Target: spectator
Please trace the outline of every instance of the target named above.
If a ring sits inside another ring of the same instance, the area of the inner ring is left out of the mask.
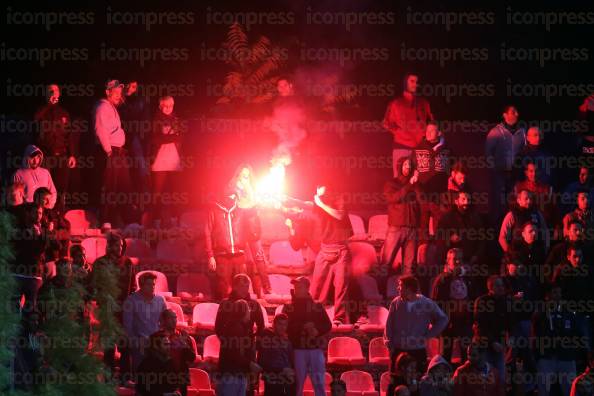
[[[237,197],[234,193],[230,193],[223,196],[212,205],[209,211],[207,222],[205,229],[205,237],[206,253],[209,258],[208,265],[210,271],[215,272],[216,276],[216,281],[215,296],[218,301],[228,296],[233,277],[238,274],[245,273],[245,258],[243,249],[244,245],[239,225],[240,219],[237,207]]]
[[[580,152],[581,157],[587,160],[589,158],[594,154],[594,93],[587,96],[579,107],[579,119],[585,121],[587,128],[581,137]]]
[[[563,232],[564,236],[567,236],[569,223],[573,220],[580,221],[583,225],[587,237],[594,235],[594,215],[590,206],[590,196],[588,191],[579,191],[576,198],[577,208],[563,217]]]
[[[525,190],[530,191],[535,199],[535,205],[543,215],[549,228],[554,229],[560,221],[556,205],[553,198],[553,192],[551,186],[540,181],[539,179],[540,175],[537,176],[537,168],[534,162],[526,161],[524,168],[523,168],[525,179],[516,183],[514,187],[514,193],[517,197],[520,191]]]
[[[513,179],[512,174],[514,160],[524,147],[526,138],[524,129],[518,126],[519,114],[516,107],[512,105],[506,105],[502,112],[503,121],[490,130],[487,136],[485,146],[485,156],[489,164],[494,164],[491,170],[491,176],[490,213],[493,224],[498,224],[503,214],[506,198],[511,191],[513,186],[512,183]]]
[[[171,354],[171,342],[165,334],[159,332],[150,337],[146,354],[138,368],[136,377],[136,391],[138,396],[152,396],[175,395],[184,379],[176,370]]]
[[[58,85],[54,84],[49,84],[46,89],[46,102],[35,114],[34,118],[37,124],[39,133],[36,144],[42,151],[46,153],[45,164],[51,173],[57,189],[62,194],[69,192],[69,186],[71,169],[76,168],[77,142],[75,136],[70,129],[71,121],[69,113],[59,104],[60,94],[60,89]]]
[[[156,335],[167,337],[170,342],[170,354],[174,371],[178,379],[180,377],[179,389],[182,396],[187,396],[187,388],[190,383],[190,377],[189,366],[195,361],[196,356],[190,336],[187,332],[176,329],[177,319],[176,313],[170,309],[164,309],[160,316],[160,325],[161,329],[156,333],[150,336],[152,337]]]
[[[499,243],[504,253],[509,253],[513,242],[521,239],[522,226],[528,222],[532,222],[536,228],[537,234],[537,238],[543,241],[545,246],[545,250],[548,251],[550,238],[544,217],[541,212],[534,207],[533,202],[533,194],[526,190],[522,190],[517,194],[516,203],[506,215],[502,222],[499,237]]]
[[[591,241],[585,241],[584,226],[577,218],[569,221],[567,228],[567,233],[563,241],[553,246],[546,260],[544,272],[547,279],[550,279],[556,266],[562,264],[565,260],[567,255],[567,251],[570,246],[576,246],[581,247],[585,262],[589,262],[593,256]]]
[[[448,248],[461,248],[464,253],[469,259],[469,263],[471,266],[479,263],[479,259],[484,257],[486,246],[486,242],[489,238],[488,230],[484,226],[480,216],[471,206],[471,197],[469,193],[464,191],[454,192],[454,206],[446,213],[442,217],[438,225],[437,239]]]
[[[215,331],[221,342],[221,346],[219,354],[217,395],[225,396],[247,395],[249,383],[253,382],[252,376],[260,373],[262,369],[256,362],[256,352],[253,339],[253,320],[247,300],[238,299],[221,305],[217,314]]]
[[[292,302],[284,306],[283,311],[288,317],[288,335],[294,351],[294,363],[296,379],[296,394],[301,396],[307,375],[309,375],[314,389],[315,396],[325,396],[325,363],[324,352],[327,346],[326,335],[331,331],[332,325],[323,305],[315,302],[309,292],[311,282],[305,277],[301,276],[293,279]]]
[[[578,180],[567,185],[561,197],[561,207],[563,215],[564,215],[575,209],[575,204],[577,201],[577,194],[581,191],[587,191],[589,196],[589,201],[591,201],[594,195],[594,187],[592,180],[590,168],[583,166],[579,166]]]
[[[513,305],[511,299],[506,293],[505,282],[502,276],[497,275],[493,275],[488,278],[487,282],[488,294],[478,297],[475,302],[474,307],[474,323],[473,327],[475,338],[488,349],[478,354],[484,353],[486,361],[496,369],[501,383],[505,383],[505,347],[507,343],[507,337],[512,328],[513,322],[513,312],[510,312],[509,307]],[[474,347],[469,347],[469,349],[474,349]]]
[[[112,316],[115,310],[115,321],[123,324],[121,309],[126,299],[135,289],[135,270],[131,261],[125,254],[125,240],[117,234],[113,233],[108,236],[105,256],[99,257],[93,264],[89,284],[93,299],[97,301],[98,308],[104,307]],[[130,373],[130,357],[126,338],[121,338],[116,341],[120,355],[120,372],[122,383],[125,383]],[[115,367],[115,349],[113,345],[105,345],[104,356],[104,363],[113,371]]]
[[[549,162],[548,162],[551,155],[544,147],[544,135],[538,126],[531,126],[526,133],[526,143],[515,159],[515,168],[518,172],[514,180],[518,181],[523,177],[522,173],[528,163],[532,163],[537,167],[535,168],[545,170],[538,175],[544,184],[551,185],[553,180],[552,173]]]
[[[337,325],[348,323],[347,308],[348,288],[350,280],[351,264],[351,255],[347,243],[353,232],[348,213],[345,207],[343,196],[329,189],[325,186],[319,186],[314,197],[313,212],[317,219],[321,230],[321,247],[316,259],[312,278],[311,293],[315,301],[324,303],[328,300],[333,288],[334,300],[334,315],[333,322]]]
[[[453,395],[457,396],[460,395],[476,396],[480,395],[489,396],[505,396],[505,386],[501,379],[501,373],[489,363],[487,357],[488,351],[478,343],[473,342],[468,347],[467,355],[468,359],[465,363],[456,370],[453,376]]]
[[[336,379],[331,382],[330,386],[331,396],[346,396],[347,394],[347,387],[346,383],[342,380],[338,379]]]
[[[400,272],[405,275],[411,275],[414,270],[418,236],[417,232],[420,222],[420,195],[417,183],[419,175],[414,171],[412,161],[408,158],[400,158],[398,165],[399,175],[392,180],[385,183],[384,188],[384,196],[388,204],[388,229],[382,251],[382,264],[386,269],[386,273],[394,271],[394,264],[397,252],[402,248],[402,267]]]
[[[410,276],[404,276],[399,279],[398,287],[399,295],[391,302],[385,328],[384,339],[390,351],[391,371],[394,372],[396,357],[403,352],[410,354],[417,362],[423,372],[427,361],[426,348],[427,339],[438,337],[448,324],[448,317],[434,301],[418,293],[419,285],[417,278]]]
[[[394,391],[394,396],[410,396],[411,394],[411,393],[408,387],[404,385],[400,385],[396,387]]]
[[[453,372],[450,364],[440,355],[434,355],[428,366],[426,374],[421,379],[419,383],[419,396],[452,396],[453,393],[451,377]]]
[[[18,342],[15,343],[13,373],[15,379],[14,384],[16,390],[24,391],[23,394],[34,394],[37,390],[37,383],[35,380],[43,371],[45,353],[44,346],[47,345],[49,340],[41,329],[40,313],[33,310],[30,314],[24,317],[18,330]]]
[[[576,352],[580,341],[575,314],[569,310],[562,300],[562,290],[558,285],[552,284],[546,292],[544,307],[533,314],[531,331],[532,339],[532,350],[536,359],[537,369],[537,375],[536,380],[539,396],[550,396],[554,378],[559,383],[563,395],[568,396],[570,392],[571,382],[576,374]]]
[[[42,225],[43,207],[34,203],[25,204],[22,212],[22,216],[15,225],[15,232],[12,237],[12,243],[14,254],[14,258],[10,270],[16,282],[16,293],[11,304],[17,312],[20,308],[20,300],[23,295],[25,300],[22,310],[26,314],[33,312],[36,308],[38,293],[42,283],[42,279],[44,260],[44,255],[47,245],[47,239]]]
[[[441,197],[440,208],[442,212],[448,212],[453,206],[457,193],[464,191],[470,193],[471,190],[467,182],[466,175],[467,177],[467,170],[461,161],[455,161],[450,168],[450,176],[448,179],[446,192]]]
[[[59,244],[59,248],[60,256],[65,256],[67,255],[70,242],[70,222],[64,217],[62,212],[56,207],[52,208],[51,205],[51,193],[46,187],[39,187],[34,194],[34,202],[42,206],[44,214],[43,212],[42,226],[48,231],[50,238]]]
[[[56,202],[57,192],[53,182],[52,177],[49,171],[41,166],[43,159],[43,152],[36,146],[32,145],[28,145],[25,149],[23,157],[23,164],[21,168],[15,172],[13,179],[13,183],[22,183],[24,187],[25,202],[33,202],[34,198],[34,192],[39,188],[44,187],[48,189],[51,193],[48,207],[53,208]]]
[[[155,219],[166,220],[167,225],[172,215],[170,210],[166,210],[166,216],[163,215],[164,204],[170,202],[163,197],[163,193],[169,191],[173,191],[177,183],[176,179],[182,170],[181,157],[181,145],[182,125],[174,111],[174,99],[170,96],[166,96],[159,99],[159,108],[153,119],[153,129],[151,139],[151,148],[150,157],[152,161],[151,167],[153,191],[156,203],[153,215]]]
[[[420,144],[424,136],[427,122],[434,119],[429,104],[425,99],[417,96],[418,78],[416,74],[409,73],[404,76],[404,88],[402,96],[396,98],[390,102],[386,111],[383,122],[383,127],[393,134],[393,151],[394,177],[400,176],[401,168],[397,166],[403,157],[409,158],[412,154],[412,150]]]
[[[127,161],[127,154],[125,149],[126,135],[122,128],[119,114],[117,108],[122,102],[122,93],[123,85],[117,80],[109,80],[105,87],[105,97],[98,101],[93,110],[93,123],[94,131],[98,144],[96,158],[96,166],[98,170],[98,175],[102,180],[103,191],[97,195],[101,197],[102,213],[104,220],[118,224],[122,223],[130,202],[122,204],[115,198],[120,194],[129,194],[130,187],[129,165]]]
[[[248,305],[250,320],[249,322],[250,336],[245,338],[243,342],[255,353],[256,349],[256,336],[260,336],[263,332],[265,328],[264,318],[260,304],[255,300],[251,299],[249,291],[250,281],[249,277],[242,273],[234,276],[232,280],[232,288],[231,292],[227,298],[221,301],[215,322],[215,331],[216,335],[225,334],[225,323],[232,321],[233,304],[241,299]],[[253,382],[256,379],[250,376],[247,389],[253,392],[258,382]],[[255,327],[255,334],[253,330]]]
[[[588,365],[583,373],[576,377],[572,384],[571,389],[570,396],[588,396],[594,394],[594,355],[590,354],[589,362]]]
[[[13,183],[7,187],[6,194],[6,200],[3,205],[6,211],[14,217],[14,221],[23,217],[22,209],[23,210],[25,201],[24,196],[24,183]]]
[[[248,259],[247,266],[248,274],[252,280],[254,292],[258,295],[271,293],[271,288],[267,268],[268,265],[261,240],[261,225],[254,188],[253,179],[253,169],[248,165],[240,165],[229,184],[229,189],[235,192],[238,198],[238,207],[240,211],[241,227],[244,233],[243,239],[246,243],[246,250],[248,254]]]
[[[537,231],[535,226],[530,220],[521,226],[521,237],[519,240],[513,241],[510,249],[508,255],[509,256],[520,262],[525,266],[528,273],[540,279],[545,279],[545,274],[543,268],[545,261],[546,254],[544,245],[542,240],[538,239]]]
[[[478,281],[470,268],[463,264],[463,251],[457,247],[448,250],[446,257],[446,264],[442,273],[438,275],[434,282],[431,297],[442,309],[448,316],[449,320],[448,325],[442,334],[443,340],[443,354],[446,361],[451,362],[455,341],[459,345],[462,361],[465,360],[465,351],[472,338],[472,303],[477,296],[478,290]]]
[[[123,324],[129,343],[133,369],[136,369],[142,360],[149,337],[159,329],[159,321],[162,313],[166,308],[165,298],[155,294],[156,275],[150,272],[146,272],[139,276],[139,289],[128,296],[124,303],[122,308],[123,314]]]
[[[138,91],[139,85],[137,80],[133,79],[127,82],[124,86],[122,104],[119,109],[123,126],[127,134],[126,145],[134,164],[131,170],[132,191],[147,192],[150,174],[148,164],[146,158],[148,154],[146,148],[146,135],[151,132],[151,126],[149,118],[149,106],[145,97]]]
[[[420,221],[421,241],[426,241],[429,237],[430,233],[433,233],[440,216],[439,198],[444,189],[448,178],[449,156],[449,150],[445,145],[443,138],[440,140],[441,133],[439,130],[436,122],[431,121],[427,124],[425,136],[421,143],[415,148],[413,157],[414,167],[418,173],[419,188],[421,192],[421,217]],[[434,227],[430,229],[430,219],[432,219]]]
[[[294,395],[295,379],[295,373],[293,369],[293,350],[287,333],[288,323],[288,315],[281,313],[275,316],[273,322],[273,329],[264,329],[262,335],[258,340],[258,364],[263,368],[263,377],[265,385],[264,396],[290,396]]]
[[[82,245],[72,245],[70,248],[70,253],[72,270],[75,277],[81,279],[83,284],[88,284],[88,278],[92,270],[90,264],[87,260],[86,255],[86,251]]]
[[[412,396],[419,396],[418,381],[417,361],[409,354],[405,352],[401,352],[397,357],[395,362],[395,366],[392,370],[390,376],[390,382],[386,394],[390,395],[394,395],[399,386],[405,386]]]

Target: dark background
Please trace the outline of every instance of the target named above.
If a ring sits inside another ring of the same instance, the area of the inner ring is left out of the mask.
[[[43,86],[48,83],[79,84],[86,88],[78,95],[62,93],[62,104],[76,117],[88,121],[92,105],[101,93],[106,78],[137,79],[141,84],[168,85],[179,91],[161,92],[176,97],[176,112],[190,123],[183,150],[193,163],[184,173],[184,185],[190,193],[192,205],[201,205],[225,182],[240,161],[251,161],[260,172],[264,169],[277,142],[274,134],[265,131],[221,132],[203,129],[204,117],[216,116],[260,118],[267,113],[266,105],[220,113],[212,106],[217,98],[208,93],[209,84],[221,84],[230,68],[221,60],[203,58],[201,51],[205,48],[218,48],[226,36],[228,24],[207,23],[214,13],[237,13],[240,17],[248,13],[275,12],[294,13],[294,24],[255,24],[249,27],[248,35],[252,41],[264,34],[275,44],[287,49],[289,56],[280,73],[294,76],[312,73],[337,73],[342,84],[390,85],[391,89],[379,95],[363,95],[331,116],[323,115],[324,120],[381,120],[387,104],[400,91],[403,72],[415,71],[424,85],[452,84],[459,89],[462,84],[491,85],[493,89],[479,96],[464,94],[447,98],[442,93],[427,95],[436,118],[441,121],[466,121],[474,124],[466,130],[443,127],[448,143],[458,155],[481,156],[485,136],[489,128],[499,121],[503,104],[515,103],[523,120],[543,126],[548,147],[559,155],[573,155],[582,124],[576,124],[578,106],[592,90],[592,43],[594,18],[587,24],[555,24],[548,29],[544,24],[506,24],[508,8],[520,12],[592,12],[592,8],[580,1],[566,1],[559,4],[467,1],[443,5],[439,2],[351,1],[216,1],[145,1],[140,3],[127,2],[75,4],[64,2],[40,3],[8,2],[3,6],[2,31],[2,48],[82,48],[88,49],[88,59],[83,61],[49,60],[43,67],[35,60],[7,60],[3,55],[1,146],[3,180],[13,171],[6,161],[19,152],[30,137],[27,130],[15,130],[7,124],[7,120],[29,120],[43,99]],[[294,153],[294,163],[288,168],[289,192],[300,197],[311,195],[316,180],[328,177],[343,181],[343,187],[351,193],[352,207],[362,211],[378,209],[382,205],[375,195],[391,173],[391,165],[382,162],[391,157],[390,134],[380,131],[363,131],[358,128],[345,134],[308,130],[308,136]],[[178,48],[187,50],[188,60],[168,61],[149,61],[142,66],[137,60],[102,61],[99,54],[103,45],[120,48]],[[106,23],[107,6],[111,12],[174,12],[193,13],[193,24],[165,24],[151,25],[149,32],[144,24],[110,25]],[[488,48],[488,60],[448,60],[442,67],[439,60],[416,61],[400,57],[403,43],[407,48]],[[322,59],[300,59],[300,49],[309,48],[388,48],[389,57],[375,61],[349,60],[342,64]],[[307,12],[394,13],[394,23],[381,25],[355,24],[348,31],[344,24],[307,24]],[[538,60],[506,61],[500,59],[501,47],[585,49],[586,59],[560,59],[546,61],[543,68]],[[412,12],[494,13],[493,24],[453,24],[448,30],[444,24],[408,24],[406,15]],[[93,24],[54,24],[49,30],[42,24],[14,25],[9,16],[16,12],[51,13],[64,11],[93,13]],[[548,100],[541,95],[509,96],[506,86],[511,83],[535,87],[541,84],[571,84],[578,92],[553,96]],[[471,180],[478,189],[486,188],[488,182],[482,169],[471,169]],[[565,185],[572,169],[555,169],[557,186]],[[306,95],[306,87],[295,85],[314,109],[318,99]],[[26,92],[17,92],[20,85],[28,86]],[[370,165],[369,158],[375,158],[380,165]],[[345,168],[345,160],[355,164]],[[573,123],[563,126],[561,120]]]

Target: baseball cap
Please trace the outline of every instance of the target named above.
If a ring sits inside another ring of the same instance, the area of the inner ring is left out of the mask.
[[[115,79],[110,79],[106,82],[105,89],[108,90],[113,89],[118,87],[122,87],[124,86],[119,80]]]
[[[303,284],[307,286],[308,288],[310,285],[310,281],[307,277],[303,276],[300,276],[296,278],[292,280],[291,279],[291,284],[295,285],[299,284]]]

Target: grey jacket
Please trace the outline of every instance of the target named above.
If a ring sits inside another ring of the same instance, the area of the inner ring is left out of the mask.
[[[487,136],[485,144],[485,155],[490,164],[492,164],[496,170],[512,171],[513,167],[514,159],[520,152],[526,143],[526,134],[525,129],[519,128],[513,133],[505,127],[502,122],[490,130]]]
[[[439,307],[434,301],[418,293],[416,300],[408,302],[403,301],[401,297],[397,297],[391,302],[385,328],[384,337],[388,347],[392,350],[396,348],[408,350],[412,350],[425,348],[427,339],[437,337],[446,327],[448,323],[448,317]]]

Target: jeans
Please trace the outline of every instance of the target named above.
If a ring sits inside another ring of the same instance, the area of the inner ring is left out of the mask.
[[[259,295],[261,290],[265,293],[271,293],[271,287],[268,275],[267,267],[267,263],[261,240],[247,242],[246,250],[247,256],[247,273],[252,281],[253,291]]]
[[[576,365],[575,361],[569,361],[559,360],[555,358],[549,358],[545,359],[539,359],[537,362],[537,380],[538,396],[549,396],[554,378],[559,383],[563,396],[569,396],[572,383],[576,376]]]
[[[314,396],[325,396],[325,373],[326,369],[325,364],[324,352],[319,349],[298,349],[294,351],[294,361],[296,377],[296,395],[302,395],[306,377],[309,375],[314,389]]]
[[[350,276],[351,256],[347,246],[340,244],[331,244],[333,245],[322,244],[320,251],[316,258],[311,288],[311,293],[314,300],[323,303],[329,298],[331,286],[334,288],[334,320],[347,323],[347,316],[346,303]]]
[[[397,149],[393,149],[393,176],[396,178],[401,170],[397,169],[398,163],[399,160],[404,157],[410,157],[412,154],[412,149],[404,149],[401,148]]]
[[[244,375],[240,374],[224,374],[219,377],[217,384],[216,391],[216,396],[242,396],[246,395],[247,387],[247,379]]]
[[[382,265],[387,267],[388,271],[393,268],[394,262],[399,249],[402,249],[402,267],[400,272],[404,275],[412,275],[416,258],[417,244],[417,232],[415,228],[411,227],[400,227],[390,226],[387,232],[385,241],[382,250]]]
[[[215,296],[217,300],[221,300],[225,298],[229,295],[233,278],[236,274],[245,273],[245,258],[243,254],[232,256],[228,255],[216,257],[216,281]]]
[[[126,150],[122,148],[112,147],[112,154],[108,158],[104,152],[97,154],[97,167],[102,174],[103,186],[103,191],[101,197],[102,221],[114,223],[117,226],[125,224],[130,212],[131,201],[129,193],[131,192],[129,163]]]

